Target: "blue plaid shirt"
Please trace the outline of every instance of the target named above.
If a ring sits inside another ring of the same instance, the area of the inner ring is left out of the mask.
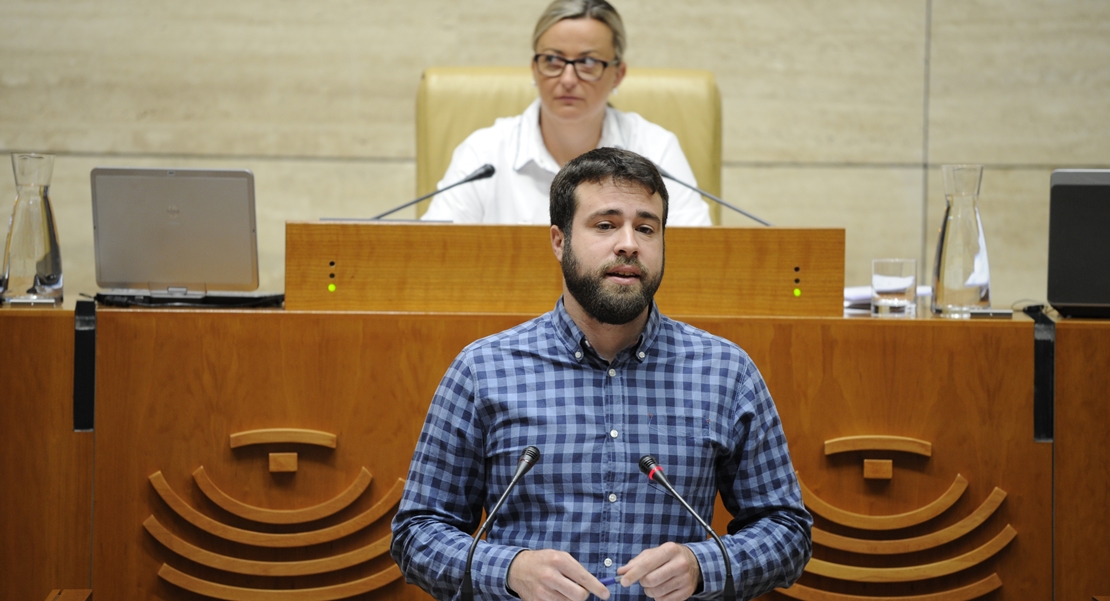
[[[654,304],[640,341],[608,363],[590,348],[559,300],[555,310],[507,331],[471,343],[452,363],[435,394],[414,453],[403,498],[393,522],[392,554],[407,578],[441,601],[453,599],[460,589],[471,534],[511,480],[522,451],[531,444],[541,449],[542,459],[510,495],[475,554],[472,569],[476,600],[516,601],[505,585],[509,565],[521,550],[549,548],[567,551],[599,578],[609,576],[642,551],[669,541],[685,543],[700,562],[704,583],[700,598],[719,597],[724,586],[724,564],[718,547],[681,505],[638,471],[638,460],[647,453],[656,457],[674,487],[704,519],[711,521],[717,491],[734,517],[723,540],[730,554],[738,598],[750,598],[798,579],[811,554],[811,517],[805,510],[775,406],[760,374],[746,353],[731,342],[661,315]],[[644,599],[642,587],[611,587],[614,600]]]

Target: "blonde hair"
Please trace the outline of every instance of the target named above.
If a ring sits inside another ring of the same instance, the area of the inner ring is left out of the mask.
[[[541,36],[550,28],[562,20],[569,19],[589,18],[599,21],[609,27],[612,32],[615,58],[618,62],[622,60],[626,39],[624,26],[620,16],[614,7],[605,0],[554,0],[544,11],[536,24],[532,40],[534,50]]]

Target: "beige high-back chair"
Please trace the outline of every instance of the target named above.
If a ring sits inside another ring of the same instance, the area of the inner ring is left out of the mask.
[[[432,192],[447,169],[454,149],[473,131],[492,125],[496,118],[518,115],[537,97],[530,68],[526,67],[432,67],[424,72],[417,97],[417,195]],[[611,105],[623,111],[634,112],[676,134],[695,175],[699,187],[720,197],[721,167],[721,112],[719,91],[713,73],[704,70],[642,69],[629,68],[617,94],[610,98]],[[713,223],[720,223],[720,206],[708,200]],[[418,214],[423,214],[430,200],[418,206]],[[677,184],[667,181],[672,190]]]

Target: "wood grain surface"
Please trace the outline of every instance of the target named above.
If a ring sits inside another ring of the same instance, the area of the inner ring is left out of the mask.
[[[1032,425],[1033,379],[1032,322],[961,323],[922,319],[902,322],[874,319],[692,319],[691,323],[736,342],[750,354],[764,376],[778,408],[796,469],[815,496],[843,511],[873,516],[892,516],[916,510],[941,497],[960,473],[967,482],[966,490],[949,510],[919,526],[885,532],[850,529],[817,516],[816,526],[836,535],[869,540],[897,540],[926,536],[957,523],[975,512],[999,487],[1008,493],[1001,505],[981,525],[959,539],[937,547],[894,556],[865,555],[815,545],[815,558],[832,563],[872,568],[922,566],[956,558],[982,546],[1011,524],[1018,536],[990,560],[950,575],[911,583],[853,583],[806,573],[800,583],[808,588],[844,595],[896,597],[950,592],[997,574],[1003,584],[995,599],[1048,599],[1051,595],[1052,444],[1034,443]],[[825,442],[849,436],[902,436],[931,443],[931,457],[904,451],[861,451],[825,455]],[[864,459],[892,459],[894,474],[890,481],[864,480],[860,465]],[[719,509],[713,524],[721,533],[727,525],[727,516]]]
[[[183,540],[172,533],[152,515],[143,524],[145,529],[164,546],[182,557],[198,564],[214,567],[220,570],[234,573],[273,576],[291,576],[322,573],[335,571],[363,563],[388,552],[390,539],[382,538],[368,545],[346,553],[312,560],[279,562],[247,560],[218,554],[193,545]]]
[[[373,476],[363,467],[350,485],[337,495],[321,503],[307,507],[279,510],[247,504],[227,494],[216,485],[202,466],[194,471],[193,476],[196,484],[209,500],[228,512],[252,521],[270,524],[299,524],[311,522],[332,516],[356,501],[365,492],[372,482]],[[267,469],[272,472],[270,459],[268,455]]]
[[[812,531],[813,543],[823,547],[865,554],[906,554],[933,548],[955,541],[978,527],[997,510],[1006,496],[1005,492],[996,487],[989,497],[974,511],[959,522],[925,535],[912,538],[888,540],[870,540],[836,535],[815,526]]]
[[[286,223],[286,310],[332,310],[542,314],[552,308],[562,292],[561,272],[550,245],[550,227],[353,222]],[[673,228],[667,228],[666,275],[656,297],[660,307],[671,316],[761,315],[840,316],[843,312],[844,263],[844,230],[831,229],[741,228]]]
[[[100,314],[96,464],[96,548],[91,552],[89,511],[91,435],[71,432],[72,315],[60,312],[0,312],[0,333],[15,343],[0,350],[5,395],[0,406],[2,562],[5,584],[0,599],[41,598],[46,591],[91,586],[101,597],[196,598],[157,576],[162,567],[230,588],[272,588],[275,577],[233,575],[183,561],[148,534],[141,524],[152,515],[179,539],[209,551],[257,562],[312,561],[351,552],[389,536],[388,522],[428,401],[447,364],[464,344],[527,319],[519,315],[430,315],[102,310]],[[933,564],[966,555],[1012,526],[1018,534],[992,558],[947,576],[913,583],[853,583],[807,573],[798,589],[813,599],[896,596],[937,599],[976,588],[996,573],[1003,587],[990,586],[992,599],[1050,598],[1054,568],[1056,598],[1091,598],[1110,587],[1100,557],[1110,540],[1105,519],[1109,459],[1100,449],[1110,420],[1104,393],[1110,388],[1110,323],[1064,322],[1058,326],[1056,444],[1032,442],[1032,326],[1027,322],[973,322],[766,318],[696,318],[691,323],[737,342],[754,357],[776,401],[796,466],[815,495],[845,511],[880,516],[910,512],[941,496],[958,473],[967,478],[967,489],[951,509],[920,526],[870,536],[818,518],[817,527],[835,536],[866,541],[935,541],[949,526],[967,533],[937,545],[884,557],[817,544],[818,560],[863,568],[901,568]],[[191,524],[164,500],[149,478],[160,470],[183,502],[231,528],[294,535],[300,526],[260,525],[228,514],[206,499],[189,476],[201,464],[232,497],[259,507],[288,510],[320,504],[344,491],[364,464],[375,477],[366,493],[336,516],[304,526],[314,531],[345,524],[365,512],[382,517],[339,538],[307,536],[291,549],[275,537],[270,548],[232,542]],[[231,449],[231,433],[287,426],[336,433],[336,449],[292,443],[267,443]],[[383,556],[339,573],[281,580],[283,586],[318,590],[384,578],[392,562]],[[825,455],[825,442],[850,436],[903,436],[930,442],[931,457],[895,450],[861,450]],[[267,470],[270,452],[299,452],[300,464],[296,474],[272,474]],[[369,594],[374,599],[427,599],[423,593],[396,580]],[[867,459],[892,460],[893,479],[865,481],[859,467]],[[1051,537],[1053,490],[1057,509],[1055,545]],[[1057,453],[1053,488],[1052,447]]]
[[[353,551],[388,535],[388,516],[350,537],[325,546],[287,549],[245,549],[199,531],[177,517],[151,489],[147,476],[159,470],[185,501],[235,527],[274,531],[287,527],[247,523],[208,502],[188,477],[201,464],[228,495],[250,505],[286,510],[319,504],[343,492],[364,464],[375,477],[367,495],[333,518],[337,524],[366,509],[386,493],[385,483],[404,476],[430,397],[449,362],[466,343],[526,320],[520,315],[430,315],[357,313],[101,311],[102,369],[97,457],[97,552],[93,559],[95,587],[109,596],[130,586],[168,599],[183,598],[177,587],[157,577],[162,566],[223,586],[256,589],[281,585],[309,589],[335,587],[380,573],[390,561],[385,556],[337,573],[284,578],[238,575],[186,563],[145,533],[140,525],[152,514],[180,539],[211,552],[252,561],[311,561]],[[819,547],[816,557],[848,573],[897,568],[904,575],[934,573],[914,566],[943,565],[948,575],[907,583],[851,582],[807,573],[802,585],[835,594],[928,594],[959,590],[997,573],[1004,584],[997,598],[1041,598],[1051,590],[1051,446],[1032,442],[1031,323],[757,318],[704,318],[691,323],[737,342],[753,356],[776,400],[797,467],[816,496],[845,511],[881,517],[911,512],[942,497],[959,474],[967,480],[966,489],[949,510],[921,525],[885,533],[860,534],[820,519],[818,525],[836,535],[883,539],[913,539],[961,522],[1001,487],[1011,494],[973,531],[941,546],[894,556],[865,555]],[[231,450],[229,433],[276,427],[308,428],[337,434],[336,450],[288,445],[253,445]],[[930,442],[932,456],[894,450],[854,451],[825,455],[825,441],[846,436],[904,436]],[[300,450],[299,472],[277,476],[267,471],[267,452]],[[892,460],[894,475],[890,481],[864,481],[860,468],[863,459]],[[982,561],[966,562],[967,555],[1004,533],[1008,524],[1019,534]],[[424,593],[396,581],[370,594],[372,598],[424,599]]]
[[[230,437],[230,447],[235,448],[256,444],[291,442],[305,444],[311,444],[334,449],[336,445],[336,438],[334,434],[310,430],[294,428],[273,428],[233,433]]]
[[[826,576],[840,580],[846,580],[858,582],[909,582],[925,580],[953,574],[980,565],[989,560],[1003,549],[1016,537],[1017,533],[1012,526],[1007,525],[996,537],[982,546],[966,554],[934,563],[900,567],[884,567],[880,568],[853,566],[824,561],[819,559],[812,559],[806,567],[806,572]]]
[[[323,597],[372,585],[371,599],[428,599],[423,592],[400,581],[387,553],[338,571],[298,576],[243,575],[189,562],[154,539],[141,525],[152,515],[178,539],[211,553],[253,562],[319,562],[389,539],[398,478],[404,478],[428,402],[449,361],[467,342],[523,321],[521,317],[462,317],[270,312],[104,311],[99,312],[100,360],[97,470],[96,551],[93,558],[93,589],[103,598],[195,599],[193,595],[159,576],[160,572],[208,592],[256,598],[261,594],[234,590],[321,589]],[[236,516],[209,501],[190,476],[199,466],[228,496],[248,505],[282,511],[320,505],[346,491],[364,467],[374,476],[369,488],[354,503],[329,517],[301,525],[262,524]],[[235,529],[277,534],[309,532],[299,547],[265,547],[245,546],[193,526],[168,505],[151,484],[150,475],[160,471],[167,486],[198,512]],[[270,428],[303,428],[336,434],[336,448],[294,443],[254,444],[231,449],[231,433]],[[393,495],[381,519],[338,538],[328,535],[330,527],[347,523]],[[269,452],[299,452],[298,470],[294,475],[268,472]]]
[[[92,590],[88,589],[67,589],[63,590],[52,590],[45,601],[85,601],[91,597]]]
[[[866,479],[879,479],[888,480],[893,477],[893,461],[889,459],[884,460],[870,459],[865,459],[863,467],[863,477]]]
[[[310,531],[290,533],[268,533],[232,527],[206,515],[187,503],[169,486],[161,472],[150,475],[150,482],[161,498],[171,510],[187,522],[202,531],[217,537],[247,545],[282,548],[311,546],[331,542],[350,535],[372,524],[397,505],[403,492],[404,480],[399,477],[392,487],[370,507],[361,513],[345,521],[328,527]]]
[[[1055,470],[1055,536],[1054,540],[1056,599],[1085,599],[1110,592],[1110,571],[1106,567],[1110,554],[1110,445],[1106,441],[1110,426],[1110,322],[1064,320],[1056,325]]]
[[[861,530],[871,530],[886,531],[903,529],[922,524],[948,511],[959,499],[967,488],[967,480],[958,473],[956,479],[948,489],[938,497],[925,503],[911,511],[889,515],[875,515],[846,511],[820,498],[807,487],[804,480],[799,477],[799,481],[806,504],[810,512],[839,525]]]
[[[851,436],[825,441],[825,451],[826,455],[852,451],[872,451],[876,450],[897,451],[917,454],[927,457],[931,455],[932,445],[926,441],[922,441],[906,437],[894,436]]]
[[[978,599],[1002,586],[1001,580],[996,574],[992,574],[986,578],[975,583],[945,592],[920,595],[906,595],[894,597],[865,596],[838,594],[811,588],[798,584],[788,589],[780,590],[782,594],[788,597],[805,601],[969,601],[973,599]]]
[[[92,432],[73,432],[73,367],[74,313],[60,310],[0,309],[0,601],[40,599],[54,589],[66,599],[77,596],[75,589],[88,589],[90,581],[93,439]]]

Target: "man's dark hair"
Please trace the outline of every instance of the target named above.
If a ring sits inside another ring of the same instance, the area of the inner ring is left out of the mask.
[[[658,193],[663,201],[662,227],[666,225],[669,202],[669,196],[659,171],[651,161],[635,153],[617,148],[605,147],[589,151],[567,163],[555,177],[550,189],[550,214],[551,224],[556,226],[569,238],[577,205],[576,190],[583,183],[599,184],[610,181],[617,185],[638,187],[652,195]]]

